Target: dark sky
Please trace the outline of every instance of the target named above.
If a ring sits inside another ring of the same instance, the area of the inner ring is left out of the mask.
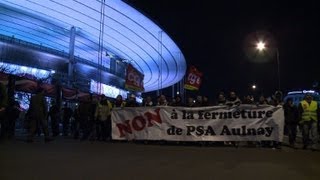
[[[307,1],[290,1],[286,2],[274,1],[221,1],[199,0],[194,1],[168,0],[127,0],[128,3],[149,17],[163,29],[177,44],[181,49],[186,59],[188,65],[195,65],[204,75],[204,79],[199,93],[210,96],[215,96],[220,90],[227,91],[234,90],[242,95],[251,94],[250,88],[253,83],[257,84],[257,92],[262,92],[268,96],[276,90],[278,86],[277,82],[277,65],[276,56],[270,56],[269,61],[262,63],[258,63],[251,61],[246,54],[245,50],[248,44],[247,37],[258,31],[263,31],[271,34],[279,51],[281,85],[281,89],[285,92],[295,89],[306,89],[311,88],[314,82],[320,79],[320,60],[319,55],[320,49],[320,7],[315,2]]]

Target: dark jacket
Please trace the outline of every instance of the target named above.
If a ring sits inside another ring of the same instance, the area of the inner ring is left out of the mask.
[[[298,124],[299,118],[298,108],[294,105],[291,106],[287,103],[285,103],[283,107],[284,111],[285,121],[286,124]]]

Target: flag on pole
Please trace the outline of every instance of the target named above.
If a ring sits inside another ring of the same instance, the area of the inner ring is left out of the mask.
[[[126,72],[126,76],[125,87],[127,90],[138,91],[144,91],[144,87],[143,83],[144,75],[135,68],[130,64],[127,67]]]
[[[202,72],[201,72],[194,66],[190,66],[187,76],[186,81],[184,87],[185,89],[190,90],[199,90],[202,80]]]

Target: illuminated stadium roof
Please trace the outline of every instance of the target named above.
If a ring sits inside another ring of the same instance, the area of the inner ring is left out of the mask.
[[[158,26],[139,12],[122,1],[118,0],[109,0],[105,1],[105,6],[101,6],[101,1],[93,0],[0,0],[0,34],[12,37],[65,52],[69,52],[70,33],[73,26],[76,30],[74,55],[90,61],[94,63],[98,63],[99,45],[99,39],[103,38],[103,51],[103,65],[110,65],[110,56],[115,56],[122,60],[131,63],[140,71],[145,75],[144,82],[144,86],[146,92],[155,90],[159,88],[164,88],[176,83],[183,78],[186,70],[186,63],[183,55],[180,50],[170,37]],[[101,22],[101,15],[104,15],[104,28],[100,28]],[[99,34],[103,31],[103,35]],[[158,82],[162,79],[162,83]]]

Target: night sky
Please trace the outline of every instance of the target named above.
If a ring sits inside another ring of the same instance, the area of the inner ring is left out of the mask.
[[[286,2],[274,1],[219,1],[199,0],[195,1],[165,0],[126,0],[126,2],[140,11],[160,26],[176,43],[180,48],[185,56],[188,65],[194,65],[204,74],[203,83],[198,93],[211,97],[215,97],[219,91],[236,91],[240,96],[254,93],[269,96],[278,88],[277,73],[277,65],[276,56],[271,54],[267,62],[259,63],[257,58],[249,58],[247,49],[253,47],[248,45],[252,35],[258,32],[266,32],[274,40],[272,46],[276,46],[279,51],[281,86],[283,92],[300,89],[310,89],[316,81],[320,80],[319,74],[320,70],[319,46],[320,38],[320,6],[310,1],[290,1]],[[253,93],[251,88],[252,84],[257,84],[257,89]]]

